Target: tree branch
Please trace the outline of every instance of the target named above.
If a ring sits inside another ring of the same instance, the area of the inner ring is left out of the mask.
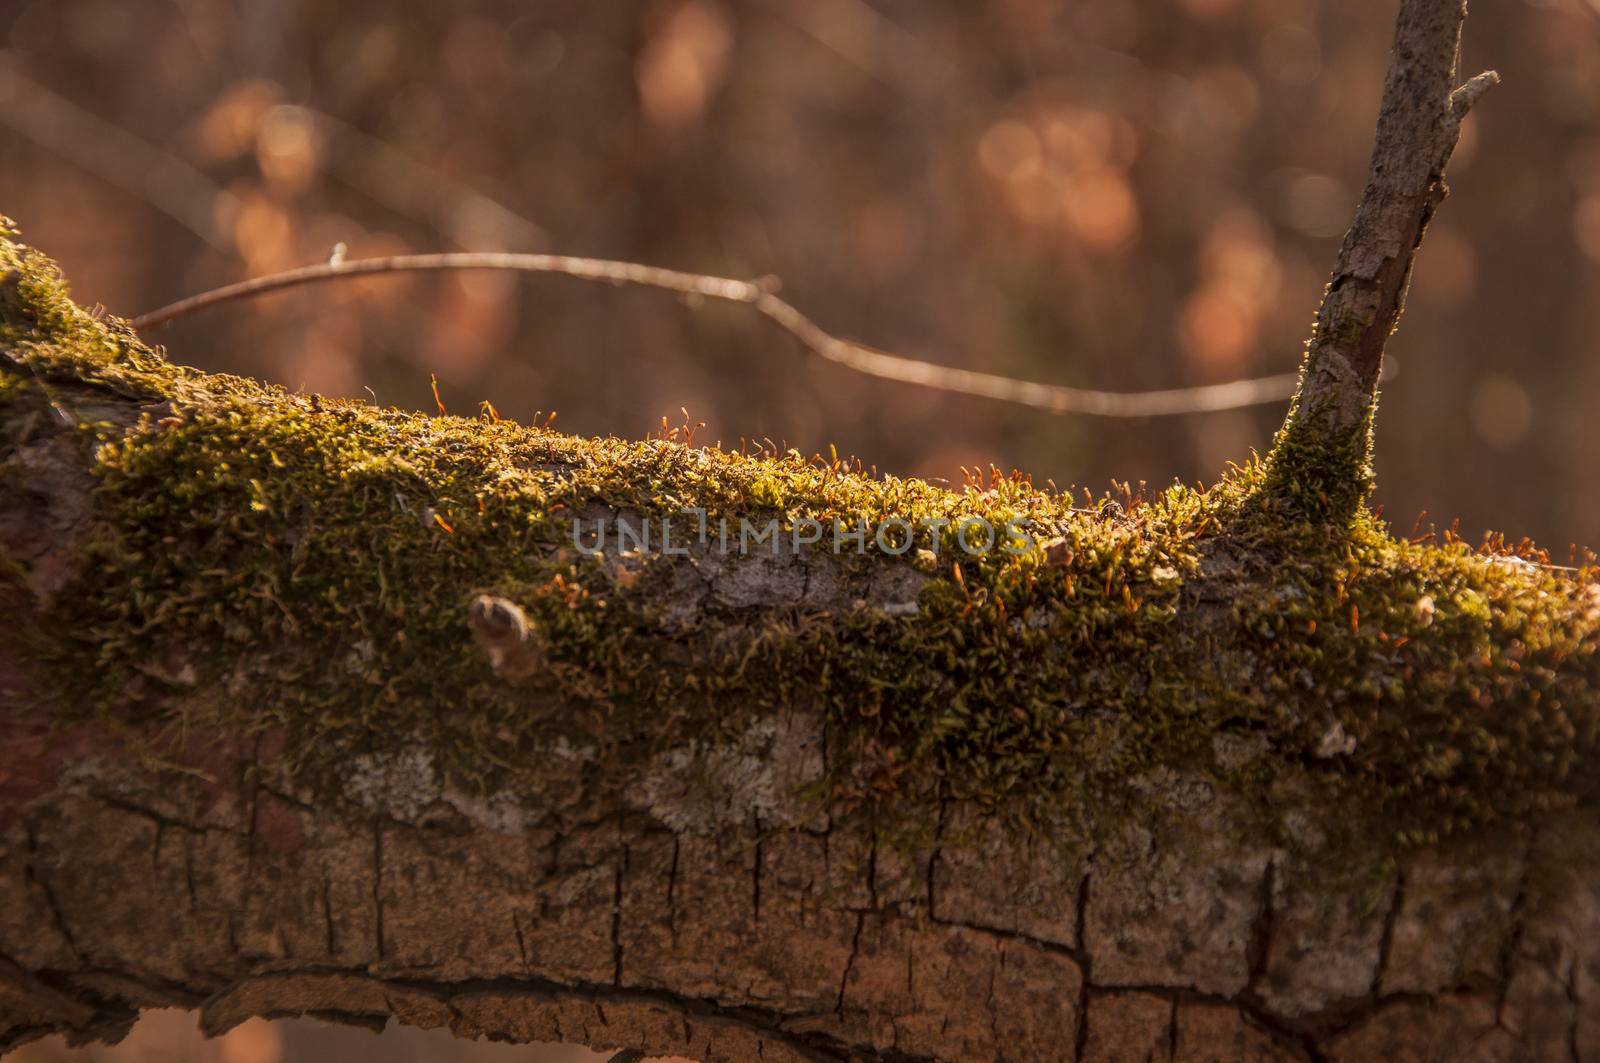
[[[586,280],[651,287],[690,296],[750,305],[823,359],[870,376],[956,393],[1019,404],[1051,412],[1122,418],[1134,418],[1215,412],[1275,402],[1292,395],[1297,377],[1287,374],[1196,387],[1129,393],[1110,392],[1023,381],[1004,376],[949,367],[884,352],[831,335],[775,293],[773,280],[753,282],[658,268],[635,263],[555,255],[479,252],[417,255],[333,261],[248,280],[192,296],[131,319],[132,326],[144,332],[214,305],[306,284],[356,276],[412,271],[489,269],[560,275]]]
[[[562,1041],[721,1061],[1251,1059],[1559,1058],[1595,1050],[1599,954],[1600,590],[1591,582],[1446,547],[1304,535],[1289,549],[1229,522],[1237,484],[1092,513],[1005,476],[962,493],[787,455],[752,457],[664,441],[582,440],[493,418],[432,417],[307,396],[170,364],[124,325],[77,309],[41,257],[0,239],[0,692],[0,1050],[50,1033],[115,1041],[144,1007],[196,1007],[211,1034],[259,1014],[444,1027],[464,1037]],[[971,555],[952,533],[905,555],[843,527],[1017,519],[1038,544],[1020,554]],[[779,535],[750,549],[743,522]]]
[[[1370,436],[1385,345],[1400,317],[1414,261],[1431,217],[1448,193],[1444,173],[1469,108],[1500,78],[1488,71],[1457,87],[1456,76],[1461,28],[1466,16],[1466,0],[1402,0],[1367,183],[1322,301],[1304,362],[1300,387],[1270,457],[1269,491],[1279,501],[1341,521],[1347,519],[1371,492]]]

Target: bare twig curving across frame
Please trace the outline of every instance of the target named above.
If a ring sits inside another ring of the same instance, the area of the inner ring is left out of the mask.
[[[723,278],[618,261],[545,254],[464,252],[396,256],[326,262],[241,282],[189,297],[132,319],[134,328],[147,331],[213,305],[297,286],[345,277],[398,272],[485,269],[561,275],[586,280],[651,287],[696,297],[748,304],[777,324],[817,356],[867,375],[944,391],[1005,401],[1051,412],[1122,418],[1139,418],[1223,411],[1284,401],[1294,393],[1298,376],[1292,373],[1196,387],[1127,393],[1084,389],[1021,380],[990,373],[956,368],[891,354],[833,336],[775,293],[775,282]]]

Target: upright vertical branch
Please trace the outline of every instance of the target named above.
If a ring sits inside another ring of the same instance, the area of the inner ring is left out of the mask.
[[[1371,490],[1370,435],[1384,348],[1401,314],[1415,256],[1432,215],[1449,192],[1443,175],[1467,111],[1499,78],[1492,70],[1456,87],[1461,28],[1467,13],[1466,0],[1402,0],[1368,179],[1321,304],[1304,363],[1300,387],[1269,459],[1267,495],[1299,511],[1337,521],[1350,518]]]

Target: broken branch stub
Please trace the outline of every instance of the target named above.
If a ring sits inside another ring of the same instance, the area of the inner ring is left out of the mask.
[[[528,618],[519,605],[505,598],[479,594],[470,605],[468,612],[468,625],[496,675],[509,680],[525,679],[537,672],[542,662],[542,655]]]

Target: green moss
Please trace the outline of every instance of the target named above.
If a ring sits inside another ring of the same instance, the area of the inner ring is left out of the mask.
[[[138,341],[137,337],[122,321],[100,319],[74,304],[56,266],[36,252],[14,242],[15,228],[10,220],[0,215],[0,346],[32,364],[36,383],[59,371],[118,388],[124,394],[133,388],[153,396],[163,393],[174,379],[190,374],[173,367]]]
[[[1305,410],[1298,394],[1270,449],[1256,501],[1265,510],[1316,523],[1348,524],[1364,513],[1374,485],[1372,461],[1372,432],[1375,404],[1369,405],[1361,421],[1329,437],[1318,410]]]
[[[1346,428],[1330,430],[1329,425],[1344,420],[1319,404],[1307,407],[1306,375],[1319,357],[1326,356],[1321,312],[1327,312],[1330,290],[1324,289],[1322,307],[1301,368],[1301,381],[1285,421],[1275,438],[1266,461],[1266,470],[1253,501],[1265,512],[1321,524],[1348,525],[1363,513],[1374,486],[1372,451],[1376,394],[1366,403],[1357,422]],[[1333,326],[1332,348],[1352,350],[1372,323],[1372,316],[1347,311]]]
[[[1357,503],[1348,522],[1332,524],[1260,504],[1282,466],[1248,465],[1206,491],[1176,486],[1151,498],[1074,508],[1070,499],[994,471],[959,490],[855,471],[836,459],[689,449],[675,442],[579,439],[499,420],[433,417],[308,396],[171,366],[115,324],[73,308],[49,264],[5,242],[3,267],[11,273],[0,338],[0,407],[8,424],[70,385],[65,409],[128,394],[150,408],[131,428],[81,425],[95,480],[93,532],[78,579],[43,619],[55,636],[64,720],[94,715],[172,729],[243,728],[282,736],[288,757],[305,772],[339,772],[350,753],[424,743],[457,782],[538,788],[540,751],[558,736],[625,764],[686,736],[719,741],[775,706],[812,705],[829,721],[831,784],[845,797],[932,792],[1059,810],[1121,807],[1158,768],[1184,768],[1265,805],[1289,788],[1314,794],[1327,818],[1413,841],[1593,798],[1600,723],[1600,602],[1591,571],[1572,575],[1477,554],[1463,545],[1398,542]],[[570,520],[599,506],[657,516],[700,505],[712,515],[802,521],[1020,519],[1043,549],[965,557],[946,527],[937,561],[839,555],[836,601],[747,607],[718,603],[678,560],[649,562],[636,574],[572,549]],[[518,601],[538,632],[546,668],[525,687],[498,680],[468,638],[467,604],[482,591]],[[893,565],[927,570],[913,613],[858,604]],[[1307,460],[1288,439],[1274,461]]]

